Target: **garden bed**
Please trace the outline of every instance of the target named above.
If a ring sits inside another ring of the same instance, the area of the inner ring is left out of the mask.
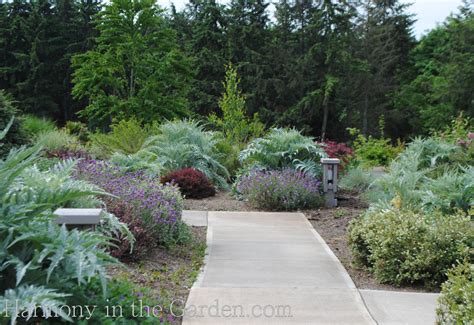
[[[168,320],[172,324],[181,324],[182,318],[175,316],[180,314],[192,286],[203,264],[206,246],[206,227],[192,227],[193,240],[186,245],[174,247],[170,249],[166,249],[162,247],[158,247],[152,250],[148,256],[136,263],[127,263],[126,268],[114,267],[109,270],[110,275],[117,279],[126,279],[142,287],[150,288],[150,294],[158,300],[164,311],[163,318]],[[173,314],[171,313],[170,306],[173,302]],[[140,300],[140,295],[138,292],[136,300]]]
[[[315,210],[307,210],[303,211],[312,225],[326,242],[344,266],[354,282],[357,288],[363,289],[403,291],[428,292],[425,288],[413,286],[396,287],[396,286],[379,283],[369,271],[362,267],[358,267],[353,264],[354,259],[348,243],[347,227],[351,220],[359,217],[366,209],[367,205],[359,199],[356,195],[346,192],[342,192],[338,201],[338,207],[334,209],[328,208],[323,208]]]

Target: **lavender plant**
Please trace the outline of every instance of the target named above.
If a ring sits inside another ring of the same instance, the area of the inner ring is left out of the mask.
[[[320,194],[320,182],[315,178],[302,172],[287,168],[282,170],[272,170],[268,171],[258,170],[252,170],[249,174],[241,176],[236,187],[237,192],[252,205],[258,208],[269,210],[281,210],[286,211],[316,207],[322,204],[322,198]]]
[[[107,205],[114,206],[119,201],[130,207],[133,212],[132,218],[139,219],[141,225],[146,228],[146,232],[159,243],[167,245],[172,244],[178,238],[183,238],[182,230],[186,228],[182,226],[181,216],[183,207],[183,199],[177,187],[173,185],[161,185],[159,179],[148,176],[144,171],[124,172],[121,168],[103,161],[91,160],[84,160],[78,163],[76,174],[76,178],[85,180],[96,185],[116,197],[114,198],[103,198]]]

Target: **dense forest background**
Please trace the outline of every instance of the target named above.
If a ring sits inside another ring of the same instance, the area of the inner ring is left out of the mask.
[[[238,70],[249,116],[256,114],[268,126],[274,125],[295,127],[312,136],[346,141],[348,127],[358,128],[364,133],[404,139],[442,128],[462,112],[466,116],[474,116],[474,19],[472,3],[465,1],[458,14],[447,18],[444,24],[432,30],[419,41],[415,39],[412,28],[416,18],[407,13],[407,6],[396,0],[332,1],[276,1],[274,13],[269,10],[269,0],[232,0],[226,6],[213,1],[191,1],[183,11],[177,11],[173,6],[168,12],[158,8],[153,0],[114,0],[110,2],[91,0],[15,0],[0,4],[0,88],[12,96],[21,112],[52,118],[62,125],[69,120],[81,119],[92,128],[106,129],[113,120],[134,116],[144,121],[171,119],[175,117],[205,117],[215,113],[220,114],[218,103],[224,90],[222,85],[227,65],[231,63]]]

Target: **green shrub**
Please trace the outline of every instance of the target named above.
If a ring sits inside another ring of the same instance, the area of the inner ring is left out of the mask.
[[[90,133],[87,127],[87,125],[81,122],[75,121],[67,121],[65,126],[64,127],[64,128],[68,133],[78,137],[81,142],[87,142],[89,139]]]
[[[241,166],[239,159],[239,154],[242,148],[240,144],[236,144],[217,133],[218,142],[216,144],[216,149],[220,154],[218,158],[217,158],[220,163],[227,169],[231,177],[235,177],[238,171]]]
[[[28,139],[32,139],[36,138],[39,134],[57,130],[55,123],[53,121],[46,118],[43,118],[32,115],[25,115],[20,118],[21,125],[21,129],[23,133]]]
[[[304,136],[298,131],[293,129],[289,129],[275,128],[262,138],[258,138],[251,141],[245,149],[240,152],[240,161],[244,167],[253,167],[270,169],[295,168],[314,176],[319,176],[321,172],[320,158],[328,156],[323,148],[314,142],[312,138]]]
[[[448,272],[448,279],[442,286],[441,294],[438,300],[437,317],[438,324],[474,324],[474,265],[466,261]]]
[[[371,136],[366,137],[361,134],[359,130],[353,128],[348,130],[355,138],[353,144],[356,158],[358,162],[367,167],[382,166],[386,166],[403,150],[403,146],[400,142],[397,146],[392,146],[389,139],[382,138],[378,139]]]
[[[8,125],[10,125],[2,143],[0,146],[0,158],[1,158],[7,155],[11,148],[22,145],[27,142],[27,140],[21,131],[21,126],[19,120],[14,117],[18,115],[18,111],[14,104],[13,100],[2,90],[0,90],[0,130],[6,129]]]
[[[144,144],[148,137],[154,133],[155,125],[143,125],[137,119],[133,118],[128,120],[122,120],[111,125],[111,130],[108,134],[97,133],[90,135],[92,150],[94,153],[98,153],[100,157],[108,157],[114,153],[119,153],[127,155],[136,153],[142,149]]]
[[[206,131],[199,123],[192,121],[184,120],[182,121],[168,122],[159,126],[158,131],[158,135],[152,137],[148,140],[144,151],[153,157],[163,168],[163,173],[167,173],[184,168],[191,167],[203,172],[218,188],[228,188],[227,181],[229,174],[227,170],[219,161],[222,156],[215,146],[218,142],[218,138],[214,132]]]
[[[347,190],[354,190],[358,192],[365,192],[369,187],[375,179],[374,175],[369,171],[359,167],[355,167],[348,170],[341,178],[339,182],[339,188]]]
[[[454,144],[460,140],[464,139],[468,133],[474,131],[474,119],[464,116],[462,111],[459,116],[451,121],[451,124],[442,131],[441,132],[435,131],[432,132],[432,136],[441,140],[447,142]]]
[[[349,242],[355,258],[357,262],[370,268],[379,282],[397,285],[419,283],[429,286],[439,286],[446,278],[446,273],[452,266],[468,257],[469,249],[473,239],[473,230],[470,219],[463,214],[456,214],[449,216],[445,216],[438,212],[427,215],[410,211],[403,211],[395,209],[386,209],[380,210],[370,209],[364,215],[350,224],[349,231]]]
[[[50,151],[73,150],[80,150],[82,147],[79,140],[76,136],[70,134],[63,129],[59,130],[54,130],[48,131],[38,134],[35,140],[35,144],[42,146],[45,151]]]

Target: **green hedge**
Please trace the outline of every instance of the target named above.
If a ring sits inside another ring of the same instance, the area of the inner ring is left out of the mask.
[[[357,262],[370,268],[379,282],[397,285],[420,283],[430,287],[436,287],[446,280],[446,273],[454,265],[468,257],[469,246],[473,238],[473,231],[470,219],[462,214],[444,216],[439,213],[434,213],[430,215],[394,209],[376,210],[372,209],[349,225],[349,240],[352,250]]]

